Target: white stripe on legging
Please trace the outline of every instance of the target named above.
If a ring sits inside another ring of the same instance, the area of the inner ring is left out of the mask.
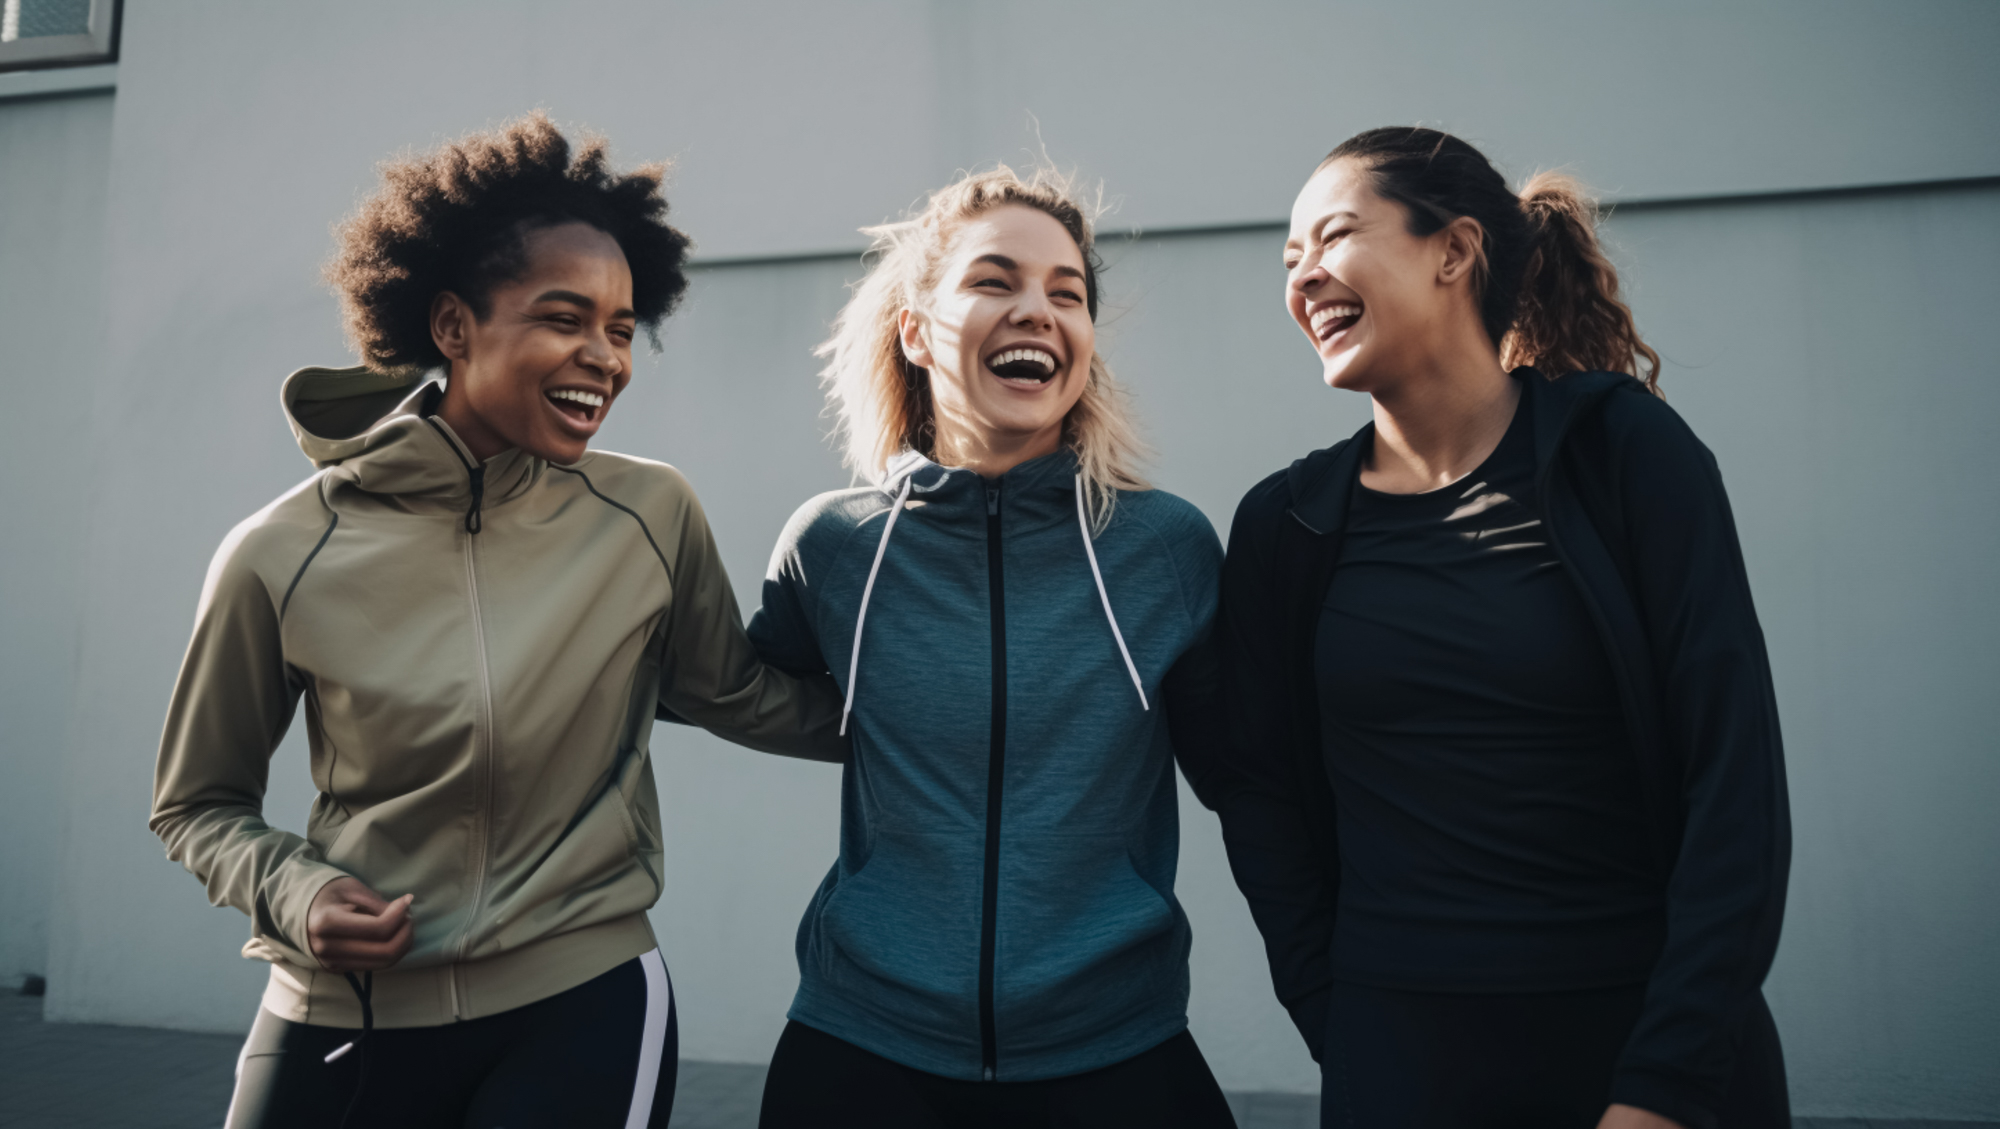
[[[648,1129],[660,1068],[671,1006],[671,986],[659,951],[655,949],[639,957],[646,980],[646,1010],[633,1096],[625,1124],[626,1129]]]
[[[235,1082],[232,1089],[231,1101],[225,1116],[224,1129],[232,1129],[235,1124],[234,1114],[241,1087],[241,1076],[246,1062],[250,1036],[246,1035],[245,1042],[239,1053],[235,1070]]]

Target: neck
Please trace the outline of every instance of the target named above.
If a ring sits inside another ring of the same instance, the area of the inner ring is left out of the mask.
[[[1401,375],[1372,391],[1375,437],[1369,464],[1361,471],[1364,486],[1390,493],[1420,493],[1445,487],[1475,470],[1497,447],[1512,420],[1520,391],[1488,346],[1469,356],[1439,359]]]
[[[455,375],[447,380],[445,394],[435,413],[468,448],[476,460],[483,463],[513,446],[498,435],[469,405],[462,390],[464,382]]]
[[[944,419],[939,419],[935,461],[944,465],[965,467],[986,478],[997,478],[1020,464],[1055,452],[1061,446],[1062,422],[1040,431],[1028,433],[998,433],[944,426]]]

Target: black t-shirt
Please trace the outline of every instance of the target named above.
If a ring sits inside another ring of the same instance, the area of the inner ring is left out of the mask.
[[[1320,617],[1315,655],[1327,768],[1337,800],[1342,873],[1333,954],[1336,976],[1378,986],[1437,991],[1546,991],[1636,982],[1645,978],[1664,938],[1664,891],[1651,862],[1636,771],[1608,658],[1580,595],[1547,541],[1534,497],[1532,421],[1519,411],[1500,445],[1481,467],[1450,487],[1418,495],[1390,495],[1356,486],[1334,577]]]

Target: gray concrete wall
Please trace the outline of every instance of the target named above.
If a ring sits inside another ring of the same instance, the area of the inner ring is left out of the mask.
[[[33,830],[7,839],[0,877],[31,906],[46,881],[51,1017],[240,1031],[254,1008],[260,969],[236,957],[243,919],[209,907],[144,829],[153,746],[208,554],[231,524],[306,473],[275,406],[283,372],[348,357],[317,272],[332,221],[369,187],[373,160],[538,106],[610,132],[624,161],[678,155],[675,212],[709,255],[787,255],[858,244],[851,228],[886,217],[962,164],[1020,155],[1032,110],[1053,153],[1105,178],[1124,206],[1109,222],[1157,227],[1277,219],[1317,155],[1360,126],[1421,118],[1472,135],[1515,172],[1567,162],[1617,196],[1643,198],[2000,174],[1999,8],[1979,3],[1636,6],[1340,5],[1009,5],[976,17],[959,4],[601,5],[590,28],[548,27],[546,5],[326,7],[131,0],[109,141],[32,142],[27,153],[90,149],[109,171],[61,196],[79,232],[99,191],[109,265],[101,289],[79,255],[23,282],[15,240],[57,238],[0,216],[0,350],[11,395],[78,365],[91,392],[40,417],[8,412],[0,481],[32,484],[48,465],[77,466],[68,509],[17,485],[4,493],[4,802]],[[1974,1117],[1999,1114],[2000,997],[1990,967],[2000,846],[1978,806],[1995,792],[1990,696],[1999,601],[1981,589],[1997,526],[1976,498],[1979,447],[1995,408],[1977,327],[1994,304],[1995,194],[1984,190],[1635,211],[1611,222],[1643,324],[1669,357],[1669,394],[1716,449],[1734,492],[1788,725],[1800,848],[1788,934],[1771,986],[1804,1113]],[[1279,306],[1278,236],[1265,229],[1112,245],[1105,349],[1135,390],[1159,454],[1157,477],[1224,524],[1241,490],[1290,457],[1353,430],[1366,402],[1327,392]],[[850,262],[795,260],[709,268],[607,428],[605,445],[679,463],[703,493],[740,592],[748,599],[784,517],[804,496],[839,483],[806,353],[841,300]],[[669,843],[668,893],[654,917],[677,973],[689,1055],[747,1061],[766,1057],[794,983],[791,930],[834,847],[836,774],[665,728],[657,741]],[[1194,1027],[1229,1088],[1312,1089],[1316,1078],[1269,993],[1258,946],[1206,815],[1187,804],[1181,892],[1196,926]],[[300,821],[310,794],[296,740],[279,752],[270,810]],[[61,757],[31,764],[11,734],[39,727]],[[0,146],[18,133],[41,104],[0,103]],[[51,179],[0,147],[0,178]],[[75,333],[60,330],[63,309],[91,314]]]
[[[9,405],[0,415],[0,530],[0,723],[0,991],[11,990],[24,974],[46,971],[47,926],[61,852],[64,754],[76,675],[81,563],[92,476],[87,444],[82,442],[101,371],[95,361],[103,318],[99,273],[113,99],[103,95],[0,102],[0,391]]]

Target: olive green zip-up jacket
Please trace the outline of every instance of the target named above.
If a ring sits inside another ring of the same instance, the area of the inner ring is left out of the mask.
[[[151,827],[218,903],[242,909],[253,921],[244,955],[273,964],[263,1005],[283,1019],[359,1027],[360,1008],[343,977],[320,968],[306,939],[307,908],[327,881],[351,874],[389,898],[414,893],[415,947],[394,968],[374,974],[373,1011],[380,1027],[431,1026],[510,1010],[582,983],[655,947],[645,912],[661,895],[662,839],[648,738],[662,710],[753,748],[828,761],[846,756],[832,679],[799,680],[757,662],[703,512],[686,480],[668,465],[597,451],[563,467],[511,450],[480,464],[432,411],[441,390],[363,369],[307,369],[287,379],[282,399],[301,447],[320,471],[232,530],[212,560],[166,723],[157,768]],[[270,826],[261,811],[270,757],[303,701],[317,792],[304,837]]]

